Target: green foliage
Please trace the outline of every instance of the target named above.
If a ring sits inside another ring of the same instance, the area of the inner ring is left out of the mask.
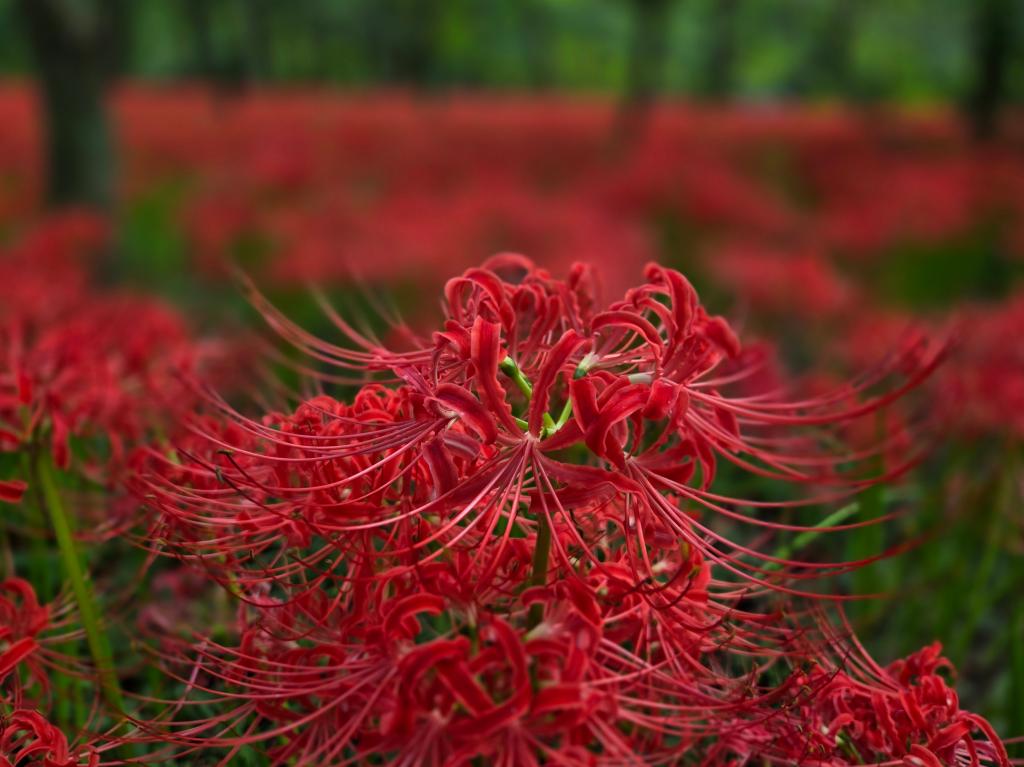
[[[231,88],[247,82],[322,82],[358,88],[391,83],[430,87],[520,89],[543,87],[592,91],[618,91],[623,85],[637,0],[346,0],[296,0],[287,4],[256,0],[133,0],[124,16],[126,45],[122,72],[130,76],[163,79],[196,77],[216,80]],[[756,101],[795,97],[915,102],[962,101],[972,79],[972,5],[958,0],[903,0],[897,3],[856,0],[741,0],[722,13],[719,0],[669,0],[668,38],[662,85],[670,94],[705,94],[710,80],[729,83],[732,97]],[[0,0],[0,73],[25,75],[33,70],[13,0]],[[1019,98],[1024,87],[1024,62],[1013,60],[1007,73],[1010,95]],[[1019,48],[1024,25],[1008,18],[1012,43]],[[732,55],[726,65],[716,53],[724,42]],[[732,73],[714,71],[727,65]]]

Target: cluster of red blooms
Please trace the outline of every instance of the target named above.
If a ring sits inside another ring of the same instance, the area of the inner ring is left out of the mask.
[[[724,319],[707,314],[682,274],[650,264],[643,284],[607,306],[599,303],[584,265],[560,282],[522,257],[504,255],[447,282],[444,327],[425,339],[406,329],[407,349],[388,349],[325,307],[348,341],[340,346],[310,336],[253,293],[274,328],[326,368],[320,383],[358,386],[350,403],[320,393],[294,408],[249,419],[210,393],[210,412],[186,420],[172,450],[157,446],[137,452],[132,483],[155,519],[147,538],[210,574],[241,601],[237,624],[227,636],[166,637],[158,650],[187,693],[140,728],[170,754],[257,745],[277,764],[508,765],[599,765],[768,762],[843,765],[873,761],[929,767],[947,762],[1009,764],[1002,745],[985,721],[959,709],[933,648],[881,670],[845,631],[835,631],[804,598],[815,580],[859,564],[797,561],[781,547],[766,553],[776,534],[857,526],[802,526],[775,514],[847,496],[875,480],[856,466],[871,465],[882,446],[836,448],[835,427],[878,412],[931,372],[942,351],[914,341],[862,380],[811,399],[788,401],[756,384],[764,359],[744,349]],[[813,489],[790,503],[723,497],[712,488],[719,464]]]
[[[89,214],[74,212],[47,219],[0,254],[0,283],[4,284],[5,301],[0,308],[0,451],[26,453],[47,445],[57,468],[68,469],[74,457],[78,474],[105,485],[122,466],[129,449],[144,437],[176,406],[188,405],[178,379],[183,372],[193,370],[207,352],[191,338],[178,312],[153,298],[122,292],[98,292],[89,285],[96,255],[107,239],[103,221]],[[0,498],[17,501],[27,487],[24,479],[2,479]]]
[[[86,671],[57,649],[78,636],[70,617],[71,605],[55,606],[40,605],[32,586],[24,580],[12,578],[0,582],[0,766],[39,764],[46,767],[73,767],[98,764],[98,754],[88,746],[78,748],[69,746],[66,736],[39,712],[52,704],[51,675],[55,672],[83,677]]]
[[[189,338],[179,314],[152,298],[92,287],[90,276],[108,234],[102,220],[83,212],[71,212],[47,219],[0,250],[0,279],[5,296],[0,308],[0,442],[5,476],[0,477],[0,501],[4,502],[3,567],[9,577],[0,583],[0,765],[67,767],[98,763],[99,755],[92,747],[74,745],[49,719],[58,703],[68,705],[55,678],[91,685],[95,671],[70,649],[86,637],[75,614],[82,608],[69,597],[41,605],[32,584],[9,572],[25,561],[20,555],[47,529],[43,506],[47,490],[35,465],[45,463],[80,486],[114,489],[135,445],[158,434],[161,423],[169,423],[176,408],[190,405],[180,376],[194,373],[209,351]],[[134,524],[124,493],[81,491],[72,507],[81,536],[107,537],[113,529]],[[24,502],[33,508],[17,513],[9,505]]]
[[[1019,440],[1024,439],[1024,346],[1016,342],[1020,328],[1024,326],[1024,294],[1014,297],[998,307],[976,307],[966,312],[962,321],[962,342],[953,363],[943,371],[940,390],[946,409],[957,414],[961,428],[973,435],[994,435]]]
[[[101,757],[90,747],[76,749],[69,745],[67,739],[60,730],[35,711],[24,709],[0,716],[0,767],[20,767],[24,765],[40,765],[44,767],[96,767]]]
[[[883,312],[874,280],[888,255],[908,243],[926,247],[989,231],[1008,264],[1024,252],[1024,164],[1011,139],[981,147],[972,145],[948,115],[886,116],[868,123],[852,113],[779,110],[718,112],[662,105],[628,151],[610,158],[607,143],[610,106],[601,103],[460,96],[430,103],[388,94],[346,98],[313,92],[255,93],[224,100],[201,88],[160,89],[124,87],[113,101],[123,157],[122,192],[128,203],[155,190],[184,189],[172,205],[198,262],[208,274],[224,274],[224,263],[241,259],[247,271],[276,286],[347,282],[353,273],[370,283],[412,282],[423,287],[471,265],[469,258],[506,249],[529,253],[553,273],[565,273],[569,258],[592,262],[615,294],[630,285],[637,266],[653,258],[680,263],[734,299],[755,326],[781,317],[808,316],[829,331],[816,341],[818,359],[854,326]],[[0,90],[0,158],[8,179],[0,193],[0,223],[30,216],[40,183],[36,116],[29,90],[15,84]],[[992,383],[986,371],[998,366],[1016,380],[1024,368],[997,349],[991,359],[974,352],[961,358],[962,378]],[[991,402],[993,412],[1016,412],[1014,386],[1005,386],[974,403]],[[997,325],[1004,308],[975,310],[976,322]],[[667,222],[682,222],[681,231],[664,231]]]
[[[411,275],[422,281],[467,267],[474,254],[509,249],[530,253],[551,270],[567,268],[566,253],[597,263],[616,288],[628,286],[629,268],[652,258],[651,218],[678,217],[712,263],[723,241],[739,236],[769,246],[866,258],[882,256],[901,241],[940,242],[993,222],[1001,222],[1003,243],[1014,253],[1024,252],[1024,166],[1011,141],[973,148],[949,114],[877,118],[870,124],[854,113],[789,110],[714,112],[677,105],[659,107],[628,153],[609,159],[607,137],[613,107],[599,102],[454,96],[431,103],[389,94],[345,98],[318,92],[256,93],[225,100],[201,88],[147,90],[128,86],[117,93],[113,107],[123,155],[122,193],[132,199],[169,183],[185,182],[182,219],[201,262],[214,273],[256,239],[270,252],[251,268],[276,282],[345,280],[356,267],[372,279],[391,280]],[[25,217],[39,194],[38,129],[30,90],[16,85],[0,90],[0,159],[10,178],[0,191],[0,223]]]

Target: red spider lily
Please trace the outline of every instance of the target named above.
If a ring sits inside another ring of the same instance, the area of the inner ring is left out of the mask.
[[[89,746],[75,748],[69,744],[64,734],[37,711],[25,709],[18,709],[0,716],[0,767],[18,767],[34,765],[41,767],[96,767],[99,763],[99,754]]]
[[[70,211],[51,215],[27,231],[0,252],[0,281],[4,286],[4,303],[0,308],[0,321],[3,325],[47,322],[63,316],[86,295],[90,265],[96,260],[96,253],[107,243],[107,226],[101,218],[84,211]]]
[[[460,595],[461,570],[456,561],[378,572],[333,596],[313,591],[286,604],[265,600],[252,606],[237,645],[226,646],[203,636],[185,648],[166,643],[163,653],[190,694],[170,703],[167,713],[141,726],[149,737],[167,744],[161,754],[181,756],[211,746],[232,749],[263,743],[273,764],[471,764],[482,758],[493,764],[530,765],[552,762],[569,765],[670,763],[716,734],[719,715],[733,723],[767,705],[780,692],[760,689],[753,682],[768,666],[729,676],[719,667],[723,659],[712,642],[691,644],[656,620],[659,614],[622,599],[626,589],[610,590],[605,577],[597,575],[593,587],[576,580],[521,590],[527,568],[524,561],[491,589]]]
[[[804,249],[796,252],[770,247],[755,241],[736,240],[722,246],[708,258],[708,267],[717,282],[730,291],[741,304],[758,315],[821,322],[847,312],[852,308],[861,309],[864,302],[821,252],[811,249]]]
[[[343,578],[342,556],[320,567],[334,553],[400,557],[415,552],[427,562],[453,546],[471,550],[485,583],[516,531],[551,539],[558,563],[571,570],[581,558],[593,561],[593,539],[613,523],[624,534],[635,583],[656,579],[650,548],[660,540],[683,542],[723,569],[712,590],[725,601],[766,588],[788,588],[783,581],[846,571],[857,563],[801,563],[774,556],[722,534],[707,518],[708,512],[770,534],[807,528],[766,517],[770,511],[841,498],[877,480],[857,471],[905,434],[888,434],[872,447],[826,448],[829,437],[884,407],[921,381],[941,359],[941,350],[909,343],[885,366],[846,386],[804,401],[786,402],[774,392],[730,396],[726,392],[759,374],[758,361],[746,356],[725,320],[707,315],[683,275],[652,265],[646,271],[648,282],[606,308],[596,305],[586,268],[578,267],[561,283],[519,256],[503,256],[448,282],[444,329],[405,352],[389,351],[330,312],[355,348],[337,346],[306,334],[256,295],[271,324],[315,360],[339,370],[323,375],[327,381],[357,381],[376,374],[383,382],[364,389],[351,407],[326,398],[311,399],[290,415],[272,414],[253,422],[215,400],[227,421],[190,423],[180,449],[169,457],[149,450],[135,484],[161,515],[161,538],[170,538],[183,553],[243,579],[306,579],[312,566],[325,576]],[[772,480],[823,487],[817,496],[784,503],[723,497],[711,487],[721,462]],[[902,379],[879,393],[871,392],[896,375]],[[912,456],[884,476],[895,476],[914,460]]]
[[[943,668],[953,672],[951,663],[941,656],[941,645],[937,642],[882,668],[867,653],[848,627],[844,636],[828,629],[837,657],[832,661],[827,654],[820,654],[808,670],[795,673],[791,688],[800,691],[785,707],[786,714],[765,721],[761,743],[740,745],[747,735],[738,732],[730,747],[777,764],[797,763],[826,765],[889,764],[910,767],[936,767],[949,764],[994,764],[1006,767],[1011,764],[1005,746],[986,719],[961,709],[955,691],[938,672]]]
[[[50,675],[54,672],[81,676],[86,673],[74,659],[66,656],[56,648],[80,637],[82,633],[74,627],[71,604],[40,605],[31,584],[19,578],[11,578],[0,582],[0,701],[10,705],[21,706],[28,697],[36,705],[50,697]]]
[[[958,342],[951,357],[951,363],[944,370],[935,389],[939,407],[949,413],[954,425],[965,435],[974,436],[1000,434],[1017,440],[1024,434],[1024,355],[1019,344],[1007,342],[1024,323],[1024,296],[1017,295],[1000,305],[989,307],[974,307],[962,317]]]
[[[479,758],[506,764],[667,764],[733,730],[776,716],[802,678],[766,685],[776,664],[801,662],[820,653],[799,611],[770,607],[771,592],[802,593],[785,582],[845,570],[857,563],[797,563],[724,536],[715,516],[776,532],[807,529],[749,514],[849,495],[874,480],[855,468],[876,459],[879,448],[826,449],[823,433],[878,411],[928,375],[940,354],[909,347],[888,366],[837,392],[793,404],[749,385],[763,373],[758,355],[745,354],[724,319],[707,315],[682,275],[651,265],[647,283],[606,308],[596,303],[583,266],[561,283],[520,257],[503,256],[448,282],[444,330],[392,352],[332,314],[353,347],[334,346],[305,333],[256,296],[273,326],[328,369],[321,381],[363,382],[350,404],[319,394],[293,409],[250,420],[210,393],[216,412],[184,421],[170,451],[154,446],[136,453],[132,485],[155,514],[155,527],[139,540],[206,568],[244,603],[237,644],[200,634],[191,643],[168,639],[160,652],[189,693],[143,726],[149,737],[168,742],[167,754],[272,743],[274,763],[349,764],[375,759],[387,764],[468,764]],[[772,479],[821,486],[818,496],[785,504],[729,499],[711,488],[720,461]],[[902,381],[876,392],[895,373]]]
[[[90,217],[70,214],[50,220],[0,256],[0,273],[11,300],[0,307],[0,451],[27,452],[49,448],[55,466],[67,470],[74,461],[77,473],[97,483],[111,484],[130,448],[171,420],[174,410],[188,408],[187,389],[180,384],[181,375],[220,373],[212,363],[228,355],[224,344],[198,343],[188,333],[184,321],[172,308],[147,297],[90,290],[88,260],[103,230]],[[23,489],[24,478],[3,479],[0,499],[15,502]]]
[[[76,305],[74,313],[49,326],[35,327],[8,325],[0,341],[5,367],[0,378],[0,425],[7,449],[15,448],[47,433],[56,465],[66,469],[70,462],[69,437],[103,435],[111,451],[106,464],[115,468],[125,453],[125,445],[142,437],[156,412],[170,403],[177,388],[175,373],[191,367],[196,353],[178,317],[162,306],[143,299],[124,297]],[[99,476],[101,466],[95,465],[87,470]],[[166,351],[155,354],[157,347]]]

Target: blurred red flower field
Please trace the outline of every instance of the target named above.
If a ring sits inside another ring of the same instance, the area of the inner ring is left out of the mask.
[[[1024,121],[1011,112],[999,137],[978,142],[945,110],[653,105],[626,142],[614,140],[615,106],[602,97],[446,95],[258,88],[234,94],[197,85],[121,84],[110,102],[119,153],[113,214],[46,208],[37,96],[27,83],[0,86],[0,560],[0,764],[202,763],[447,765],[796,764],[1011,765],[1024,729],[1022,450],[1024,422]]]

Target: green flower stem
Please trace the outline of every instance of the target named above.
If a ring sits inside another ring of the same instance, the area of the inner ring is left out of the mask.
[[[545,436],[553,434],[560,430],[568,421],[572,415],[573,410],[571,397],[567,397],[566,401],[558,418],[546,432]]]
[[[65,575],[71,583],[89,650],[98,672],[100,684],[106,702],[118,712],[124,712],[123,699],[113,666],[110,645],[101,625],[92,588],[80,558],[73,535],[71,522],[66,513],[57,488],[49,455],[45,451],[37,450],[33,459],[33,472],[35,481],[42,490],[44,504],[55,534]]]
[[[546,585],[552,539],[552,532],[548,521],[547,514],[542,511],[537,517],[538,529],[529,586],[533,587]],[[531,606],[529,614],[528,627],[533,628],[541,622],[543,615],[543,604],[539,602]]]
[[[860,502],[855,502],[837,510],[822,520],[818,524],[794,537],[791,543],[781,547],[775,552],[774,556],[779,559],[786,559],[794,553],[807,546],[822,534],[824,528],[830,527],[840,524],[860,510]],[[780,569],[781,565],[776,562],[770,562],[765,565],[765,570],[773,570]]]
[[[0,572],[4,578],[14,577],[15,573],[13,554],[6,525],[0,524]]]
[[[528,402],[532,399],[533,389],[531,383],[511,357],[506,357],[499,365],[499,369],[506,375],[513,380]],[[557,420],[548,413],[543,413],[543,426],[540,437],[543,439],[556,433],[567,423],[572,413],[572,399],[567,399]],[[526,420],[516,417],[516,422],[524,431],[528,429],[528,424]],[[581,362],[574,377],[578,378],[587,371]]]
[[[532,385],[522,372],[514,360],[510,357],[506,357],[499,365],[500,370],[511,378],[516,384],[528,401],[532,398]]]
[[[542,512],[537,517],[538,530],[529,585],[533,587],[546,585],[552,541],[552,531],[546,514]],[[499,365],[500,370],[514,381],[529,403],[532,398],[533,392],[532,385],[512,358],[507,356]],[[544,413],[543,418],[544,426],[541,433],[542,439],[558,431],[567,421],[571,414],[571,400],[567,400],[557,421],[548,413]],[[529,628],[533,628],[541,622],[543,615],[543,604],[537,603],[530,608],[528,619]],[[517,424],[526,431],[528,422],[520,418],[516,418]]]

